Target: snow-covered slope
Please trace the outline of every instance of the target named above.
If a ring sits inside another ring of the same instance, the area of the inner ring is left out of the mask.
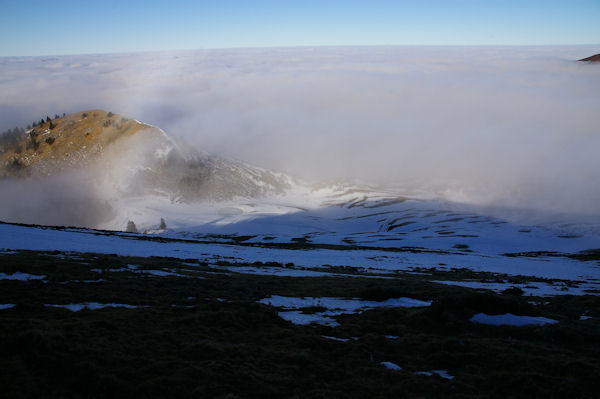
[[[220,259],[249,264],[256,262],[292,263],[300,267],[351,266],[379,273],[400,270],[418,271],[424,269],[450,270],[457,269],[578,281],[584,284],[581,289],[600,289],[600,270],[598,263],[600,241],[597,236],[579,234],[541,226],[522,226],[468,211],[465,207],[439,200],[395,195],[390,191],[380,191],[342,187],[313,190],[298,186],[286,194],[257,199],[243,198],[226,201],[207,201],[196,203],[173,203],[160,196],[140,198],[123,204],[125,213],[140,226],[153,229],[139,235],[81,230],[60,231],[7,225],[0,225],[0,248],[93,252],[143,256],[168,256],[216,261]],[[166,220],[167,230],[157,230],[160,217]]]
[[[487,251],[491,249],[504,253],[541,251],[570,253],[600,247],[600,237],[594,234],[584,234],[570,226],[568,230],[555,227],[541,226],[526,226],[481,214],[477,208],[438,199],[422,194],[411,193],[403,195],[401,191],[363,186],[335,185],[316,189],[307,185],[295,184],[283,194],[252,198],[239,197],[224,201],[208,201],[192,203],[172,203],[159,196],[139,198],[131,202],[124,201],[122,205],[132,220],[150,232],[157,227],[161,217],[167,221],[168,230],[159,234],[180,238],[198,238],[222,235],[243,237],[246,242],[297,242],[321,244],[390,247],[422,247],[467,253],[478,250]]]
[[[317,190],[298,185],[289,190],[286,194],[257,199],[240,198],[224,202],[182,203],[166,203],[162,198],[148,198],[130,205],[129,214],[140,225],[155,229],[162,216],[167,222],[168,229],[148,231],[170,239],[222,243],[218,250],[201,246],[198,251],[224,256],[228,254],[240,262],[271,261],[312,267],[325,265],[364,267],[370,270],[414,270],[433,267],[444,270],[465,268],[471,270],[573,280],[600,281],[597,258],[600,239],[597,235],[578,234],[570,230],[540,226],[524,226],[480,214],[466,206],[415,194],[402,196],[397,191],[339,185]],[[169,252],[175,256],[196,257],[192,245]]]

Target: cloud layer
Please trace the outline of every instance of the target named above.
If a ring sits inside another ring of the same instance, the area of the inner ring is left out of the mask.
[[[581,47],[384,47],[217,50],[158,53],[30,58],[0,58],[0,122],[2,130],[58,113],[97,108],[113,111],[160,127],[200,149],[312,179],[351,178],[432,191],[452,200],[513,209],[534,209],[600,217],[600,113],[600,66],[573,61],[598,52],[597,48]]]

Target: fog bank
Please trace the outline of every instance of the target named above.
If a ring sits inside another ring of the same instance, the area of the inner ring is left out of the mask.
[[[207,50],[180,52],[87,56],[0,58],[0,129],[23,126],[46,115],[95,108],[116,112],[160,127],[171,135],[180,137],[200,149],[311,179],[345,178],[432,191],[447,199],[502,209],[534,210],[574,214],[584,217],[600,217],[600,115],[600,66],[573,61],[600,52],[598,47],[580,46],[576,47],[376,47]]]

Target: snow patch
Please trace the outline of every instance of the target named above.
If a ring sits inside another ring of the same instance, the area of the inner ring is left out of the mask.
[[[498,315],[490,315],[483,313],[478,313],[469,319],[469,321],[480,324],[493,325],[497,326],[504,325],[517,326],[536,325],[555,324],[559,321],[543,317],[525,316],[520,316],[509,313]]]
[[[460,286],[475,289],[484,289],[496,292],[500,292],[514,287],[522,290],[524,296],[539,296],[541,297],[563,295],[589,295],[588,290],[598,289],[597,285],[593,284],[580,282],[568,284],[562,281],[549,283],[543,282],[528,282],[524,283],[494,282],[468,281],[449,281],[435,280],[431,282],[440,284]]]
[[[160,270],[138,270],[140,271],[136,271],[136,273],[148,274],[150,275],[162,277],[172,276],[183,277],[188,277],[175,272]]]
[[[262,267],[240,266],[239,267],[233,266],[229,266],[227,267],[218,267],[220,268],[234,272],[245,274],[264,275],[283,277],[322,277],[326,276],[331,277],[340,275],[338,274],[308,270],[304,270],[276,267]]]
[[[210,266],[213,267],[243,274],[264,275],[282,277],[346,277],[365,278],[388,279],[393,279],[393,277],[374,275],[361,275],[357,274],[335,273],[310,270],[285,267],[277,267],[267,266],[263,267],[243,266]]]
[[[340,342],[347,342],[351,340],[348,338],[341,338],[330,336],[322,335],[323,338]]]
[[[46,276],[44,275],[34,275],[26,273],[18,272],[14,272],[16,273],[10,274],[0,273],[0,280],[16,280],[20,281],[37,280],[42,280],[46,278]]]
[[[61,284],[80,283],[98,283],[107,281],[101,278],[97,278],[99,279],[91,280],[70,280],[62,282],[61,283]]]
[[[279,317],[294,324],[299,325],[307,325],[313,323],[321,324],[327,326],[334,327],[340,325],[333,318],[325,316],[321,313],[309,314],[305,314],[299,311],[286,311],[284,312],[278,312]]]
[[[402,369],[401,367],[396,364],[392,362],[386,361],[384,361],[379,363],[388,369],[397,371],[401,371]]]
[[[45,304],[45,306],[49,307],[64,308],[73,312],[77,312],[87,308],[87,309],[94,310],[100,309],[108,307],[118,307],[122,308],[133,309],[138,308],[138,306],[125,304],[113,303],[108,303],[104,304],[95,302],[85,302],[87,303],[72,304],[74,303],[64,305],[50,304]]]
[[[141,269],[136,265],[128,265],[124,267],[113,269],[89,269],[93,272],[99,273],[108,272],[128,272],[146,275],[149,275],[161,277],[173,276],[182,277],[190,277],[188,276],[173,272],[174,271],[169,270],[161,270]]]
[[[355,313],[379,307],[420,307],[429,306],[432,302],[403,297],[401,298],[393,298],[380,302],[355,299],[348,299],[329,297],[286,297],[277,295],[262,299],[258,302],[268,305],[288,309],[296,309],[312,307],[323,307],[329,309],[329,314],[333,314],[337,315],[347,313]]]
[[[455,378],[447,372],[447,370],[431,370],[429,371],[418,371],[413,374],[430,376],[437,375],[445,379],[451,380]]]
[[[284,309],[286,310],[278,313],[280,317],[293,323],[302,325],[315,323],[332,326],[340,325],[329,316],[337,316],[343,314],[347,314],[360,313],[366,310],[373,309],[379,307],[414,307],[429,306],[431,302],[418,300],[410,298],[401,298],[389,299],[383,302],[367,301],[356,299],[328,298],[329,297],[306,297],[302,298],[296,297],[273,296],[257,301],[260,303]],[[326,311],[307,314],[294,310],[311,307],[320,307],[328,309]]]

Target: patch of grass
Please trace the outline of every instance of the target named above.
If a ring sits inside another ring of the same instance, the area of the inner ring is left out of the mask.
[[[309,306],[311,307],[306,307],[301,309],[301,313],[308,314],[313,314],[327,311],[328,309],[324,307],[320,306]]]
[[[513,295],[520,296],[524,294],[524,292],[521,288],[517,287],[511,287],[502,291],[503,294],[509,295]]]

